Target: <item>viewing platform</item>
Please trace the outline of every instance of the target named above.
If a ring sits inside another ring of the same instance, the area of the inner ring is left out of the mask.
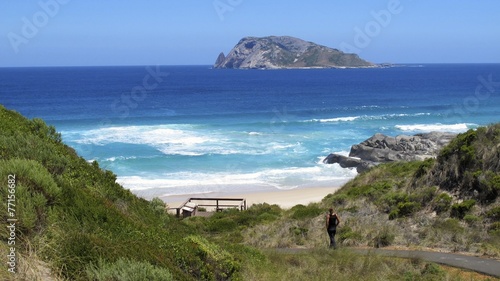
[[[208,213],[218,212],[222,211],[226,209],[237,209],[241,211],[248,209],[247,208],[246,198],[190,198],[187,200],[177,208],[169,208],[169,210],[175,210],[177,218],[182,216],[184,218],[192,216],[202,216]]]

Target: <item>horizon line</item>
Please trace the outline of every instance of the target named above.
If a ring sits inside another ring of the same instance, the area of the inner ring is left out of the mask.
[[[164,66],[176,67],[189,66],[204,66],[213,67],[213,64],[134,64],[126,65],[128,64],[118,65],[113,65],[108,65],[48,65],[44,65],[36,66],[38,65],[30,66],[0,66],[0,70],[2,68],[61,68],[96,67],[144,67],[153,65]],[[460,64],[464,65],[469,64],[500,64],[500,62],[411,62],[397,63],[383,62],[381,63],[374,63],[377,65],[393,65],[397,66],[412,65],[446,65],[444,64],[452,65],[456,65]],[[323,68],[326,69],[336,69],[334,68]]]

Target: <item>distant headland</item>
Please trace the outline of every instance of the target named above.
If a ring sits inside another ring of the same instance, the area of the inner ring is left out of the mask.
[[[358,55],[354,54],[345,53],[339,50],[320,45],[300,39],[288,36],[269,36],[267,37],[246,37],[240,40],[232,50],[225,57],[224,53],[220,53],[214,65],[214,68],[245,69],[270,69],[313,68],[362,68],[377,67],[377,65],[362,59]]]

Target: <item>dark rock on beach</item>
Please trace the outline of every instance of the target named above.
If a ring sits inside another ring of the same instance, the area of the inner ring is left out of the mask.
[[[366,140],[358,144],[352,146],[348,157],[337,154],[330,154],[322,161],[327,164],[339,163],[342,168],[355,168],[360,173],[378,164],[387,162],[398,161],[405,161],[424,160],[428,158],[436,157],[440,149],[450,142],[457,134],[438,132],[432,132],[430,133],[418,134],[411,136],[405,135],[401,135],[394,137],[388,136],[378,133]]]

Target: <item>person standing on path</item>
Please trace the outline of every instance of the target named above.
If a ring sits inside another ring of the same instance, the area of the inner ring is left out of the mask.
[[[334,213],[332,208],[330,208],[328,213],[326,217],[326,227],[330,240],[330,248],[332,248],[336,249],[336,240],[335,242],[336,229],[340,222],[338,215]]]

